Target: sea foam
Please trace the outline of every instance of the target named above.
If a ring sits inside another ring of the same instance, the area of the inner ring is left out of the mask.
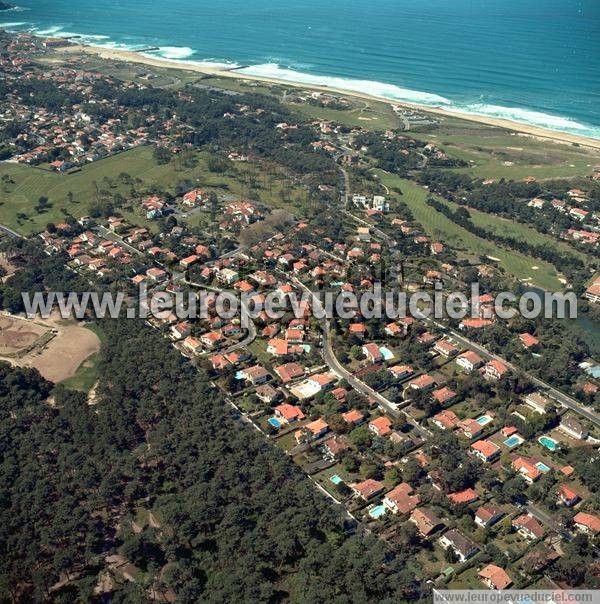
[[[160,48],[157,50],[152,52],[163,58],[168,59],[179,60],[186,59],[192,56],[195,52],[192,48],[186,47],[165,46]]]
[[[322,76],[284,68],[273,62],[249,67],[239,70],[239,73],[297,83],[333,88],[384,97],[388,99],[430,105],[428,106],[451,105],[451,100],[436,94],[407,89],[391,84],[376,81],[353,79],[330,76]]]

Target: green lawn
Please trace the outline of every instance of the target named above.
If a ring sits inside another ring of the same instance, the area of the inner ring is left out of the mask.
[[[585,254],[577,250],[566,242],[560,240],[556,237],[542,233],[533,228],[522,223],[504,218],[474,209],[469,208],[472,221],[476,226],[490,230],[499,235],[506,236],[521,240],[533,245],[546,245],[560,250],[567,254],[574,255],[585,261],[591,262],[591,259]],[[458,208],[458,204],[439,198],[438,199],[454,210]]]
[[[435,142],[452,156],[460,158],[470,163],[470,167],[457,169],[478,177],[499,179],[503,178],[516,180],[531,176],[538,179],[565,178],[589,175],[600,166],[600,151],[522,135],[499,128],[453,118],[445,118],[439,126],[423,132],[411,131],[410,135],[422,140]]]
[[[355,108],[344,110],[333,109],[325,107],[314,106],[307,103],[300,104],[292,103],[286,104],[291,108],[310,118],[332,121],[337,123],[351,127],[361,127],[367,130],[380,130],[395,129],[399,127],[399,121],[389,104],[381,102],[373,101],[368,102],[360,100],[352,99],[352,104],[358,104],[359,106]]]
[[[400,188],[404,194],[400,199],[408,205],[417,221],[421,223],[426,232],[434,238],[468,254],[480,256],[487,256],[497,259],[499,265],[508,273],[521,280],[527,280],[532,283],[548,290],[557,291],[563,288],[558,278],[556,269],[548,263],[508,249],[500,248],[495,244],[474,235],[462,227],[454,223],[439,212],[435,211],[425,203],[429,193],[415,183],[377,169],[381,182],[390,188],[395,187]]]
[[[274,207],[288,207],[293,211],[303,206],[306,200],[306,190],[298,186],[291,186],[284,177],[266,169],[262,164],[248,163],[239,163],[223,174],[210,172],[206,165],[207,153],[197,153],[197,166],[185,168],[177,158],[167,164],[159,165],[154,161],[152,147],[140,147],[84,166],[78,173],[60,174],[25,165],[0,163],[0,177],[7,174],[13,182],[1,187],[0,222],[26,235],[42,231],[47,223],[63,221],[65,211],[78,218],[88,213],[90,206],[96,197],[96,188],[129,197],[131,189],[117,178],[123,172],[141,180],[138,190],[143,190],[154,185],[174,193],[178,182],[186,179],[204,188],[213,188],[218,193],[226,193],[240,197],[257,198]],[[133,211],[119,210],[127,219],[136,224],[151,226],[151,221],[146,220],[134,204]],[[34,209],[41,196],[49,197],[50,207],[41,214]],[[21,220],[16,216],[21,212],[27,217]],[[69,192],[73,193],[73,202],[68,201]]]

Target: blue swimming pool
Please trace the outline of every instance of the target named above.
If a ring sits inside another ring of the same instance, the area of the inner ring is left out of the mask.
[[[277,418],[276,417],[272,417],[267,420],[269,424],[275,428],[279,429],[282,425],[281,421]]]
[[[542,462],[538,462],[534,464],[538,470],[543,473],[545,473],[549,472],[551,468]]]
[[[523,443],[524,439],[520,436],[516,434],[514,434],[503,441],[504,445],[510,448],[513,448]]]
[[[488,424],[493,421],[493,418],[488,415],[483,415],[478,418],[475,421],[482,426],[484,426]]]
[[[343,481],[343,480],[339,475],[335,474],[328,479],[331,481],[331,482],[337,485],[341,484]]]
[[[240,380],[244,379],[243,372],[241,371],[236,371],[235,376],[234,376],[236,380]]]
[[[547,436],[543,436],[538,438],[538,442],[544,446],[544,447],[553,452],[557,449],[558,443],[558,442],[551,438]]]
[[[386,512],[386,507],[382,504],[380,505],[375,506],[369,510],[369,516],[370,516],[375,519],[382,517]]]

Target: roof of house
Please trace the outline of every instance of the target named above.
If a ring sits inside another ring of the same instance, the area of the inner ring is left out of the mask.
[[[512,580],[505,570],[498,566],[490,564],[479,571],[478,576],[489,581],[495,589],[500,590],[505,589],[512,584]]]
[[[286,383],[294,379],[304,375],[305,371],[303,367],[300,364],[291,362],[274,368],[274,370],[284,383]]]
[[[401,514],[408,513],[415,509],[420,502],[420,498],[418,494],[413,494],[413,489],[408,483],[401,483],[386,494],[386,499],[392,501],[398,509]]]
[[[391,427],[392,423],[388,418],[384,416],[380,416],[369,423],[369,425],[376,429],[378,434],[381,436],[385,436],[391,432]]]
[[[306,425],[305,428],[310,431],[314,434],[317,434],[329,428],[329,426],[325,420],[320,418]]]
[[[512,521],[512,525],[518,528],[524,528],[532,534],[537,538],[541,538],[544,534],[544,530],[542,526],[534,517],[529,514],[525,514],[520,516]]]
[[[449,410],[444,410],[434,416],[433,420],[441,424],[444,428],[449,429],[454,428],[458,424],[459,420],[455,413]]]
[[[486,523],[493,518],[501,514],[503,514],[502,510],[496,507],[489,504],[484,504],[477,510],[475,516],[480,519],[482,522]]]
[[[533,347],[539,345],[539,341],[536,337],[526,332],[519,335],[519,338],[524,346],[527,348]]]
[[[364,419],[364,415],[359,410],[353,409],[349,411],[342,414],[342,418],[349,423],[359,423]]]
[[[444,404],[449,401],[453,399],[457,396],[456,392],[447,387],[443,387],[437,390],[432,393],[432,397],[441,404]]]
[[[274,408],[282,417],[288,421],[295,420],[302,420],[305,416],[301,409],[298,407],[287,403],[284,403]]]
[[[478,549],[475,543],[470,539],[458,531],[453,529],[451,529],[444,534],[444,538],[451,542],[454,548],[463,555],[466,556],[474,549]]]
[[[422,507],[414,510],[411,515],[410,519],[415,523],[418,529],[421,534],[427,536],[443,523],[433,511],[427,508]]]
[[[487,440],[479,440],[471,445],[472,449],[482,454],[486,459],[492,457],[500,451],[499,447],[493,443]]]
[[[468,488],[462,491],[448,494],[448,497],[454,504],[471,503],[475,501],[479,498],[476,492],[472,488]]]
[[[367,498],[371,497],[376,494],[384,490],[384,484],[376,480],[372,479],[368,479],[353,486],[353,489],[359,493],[362,497]]]
[[[600,517],[595,515],[583,512],[579,512],[574,516],[573,521],[577,524],[585,526],[593,532],[596,533],[600,532]]]

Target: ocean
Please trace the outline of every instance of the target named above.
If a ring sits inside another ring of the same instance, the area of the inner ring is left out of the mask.
[[[0,13],[0,28],[52,36],[79,35],[84,43],[134,50],[158,46],[153,55],[170,59],[247,66],[241,72],[318,85],[326,85],[383,96],[387,98],[508,119],[600,139],[600,2],[596,0],[45,0],[11,0],[18,8]]]

